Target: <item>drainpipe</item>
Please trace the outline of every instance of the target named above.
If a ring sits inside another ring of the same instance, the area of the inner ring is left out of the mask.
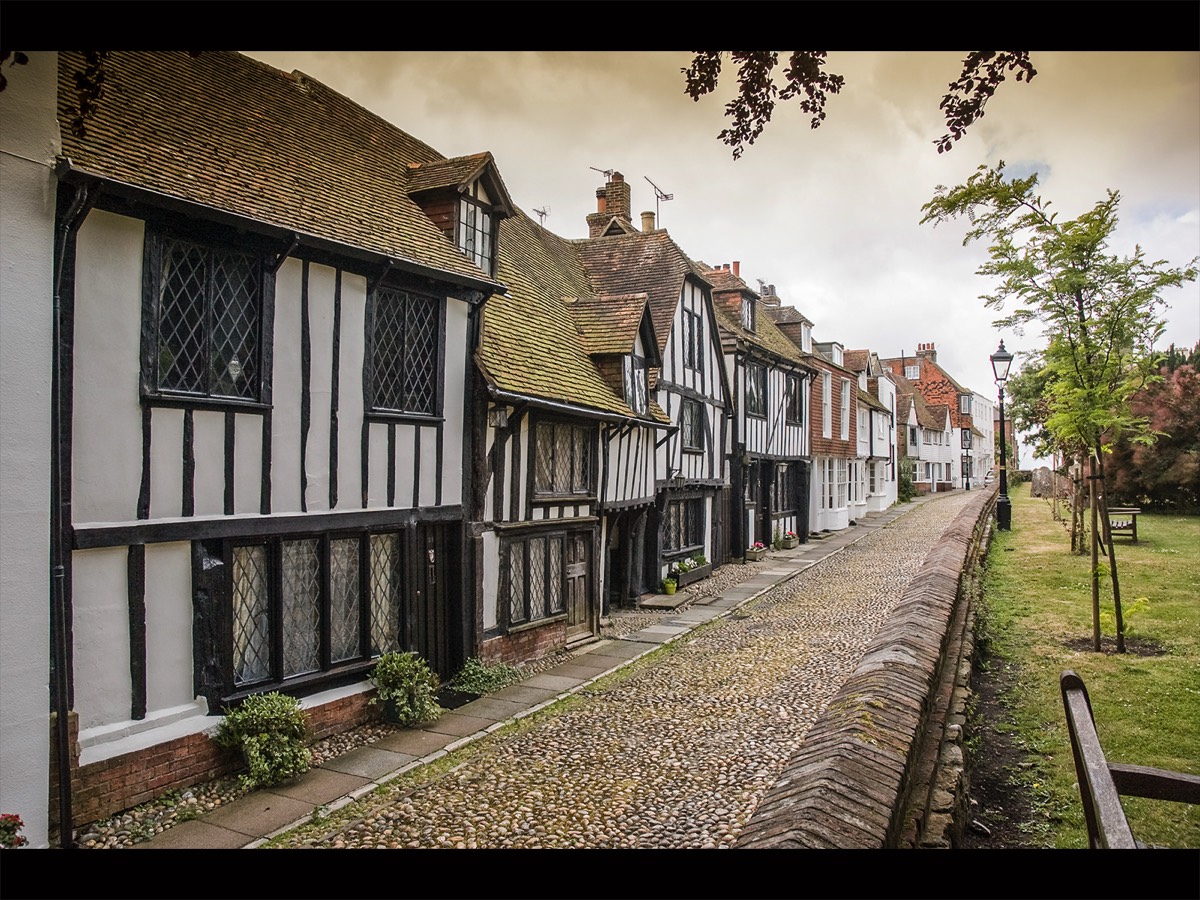
[[[55,678],[53,705],[56,719],[55,738],[55,757],[58,769],[59,824],[60,848],[74,848],[71,782],[71,757],[68,719],[70,703],[69,680],[69,634],[66,621],[68,604],[65,585],[65,559],[70,550],[64,543],[65,533],[71,522],[70,505],[62,500],[64,468],[62,436],[70,423],[64,422],[61,345],[62,335],[61,289],[67,248],[95,200],[85,183],[77,187],[70,207],[58,223],[52,312],[53,330],[52,375],[52,423],[56,439],[52,448],[52,484],[50,562],[51,580],[52,656]]]

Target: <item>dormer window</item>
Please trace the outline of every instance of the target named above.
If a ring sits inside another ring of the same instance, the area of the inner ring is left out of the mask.
[[[479,181],[475,181],[465,193],[460,196],[459,205],[457,243],[460,250],[489,276],[493,274],[494,249],[493,244],[494,224],[491,201]]]
[[[972,397],[968,394],[959,394],[959,406],[960,414],[965,415],[971,415],[971,403]]]
[[[755,332],[755,311],[753,299],[746,297],[742,299],[741,310],[741,324],[744,329],[751,332]]]
[[[919,365],[906,365],[904,369],[904,377],[911,381],[917,381],[920,377],[920,370]]]
[[[623,382],[624,386],[624,398],[630,409],[639,414],[646,414],[648,407],[648,367],[646,358],[631,354],[624,358]]]

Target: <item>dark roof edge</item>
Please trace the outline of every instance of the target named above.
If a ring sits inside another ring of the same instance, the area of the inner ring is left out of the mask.
[[[334,240],[280,225],[117,180],[77,166],[67,157],[60,157],[56,164],[56,172],[60,180],[69,183],[89,181],[111,188],[114,195],[136,200],[149,201],[155,206],[180,211],[204,210],[210,220],[226,224],[240,223],[253,231],[289,239],[295,238],[299,244],[370,262],[385,262],[398,269],[481,291],[485,296],[496,293],[507,293],[507,288],[498,282],[483,278],[476,280],[460,274],[401,257],[392,256],[375,250]]]
[[[679,426],[659,422],[654,420],[608,412],[563,401],[550,400],[533,395],[507,391],[488,383],[487,389],[490,396],[494,399],[517,404],[526,404],[533,407],[610,422],[628,424],[649,425],[658,430],[677,431]]]

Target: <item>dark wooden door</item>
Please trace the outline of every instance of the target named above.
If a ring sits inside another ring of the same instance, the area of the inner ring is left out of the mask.
[[[591,541],[591,535],[586,533],[567,535],[566,542],[566,557],[564,571],[566,587],[567,621],[567,640],[592,634],[593,628],[589,586],[588,563],[588,548]]]
[[[456,645],[452,634],[457,618],[457,604],[461,603],[461,591],[456,580],[451,577],[451,563],[456,554],[454,537],[457,526],[431,523],[417,525],[405,531],[408,547],[406,588],[401,611],[403,648],[420,654],[442,678],[449,678],[462,663],[450,649]]]

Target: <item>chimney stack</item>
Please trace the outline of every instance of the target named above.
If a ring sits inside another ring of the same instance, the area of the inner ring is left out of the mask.
[[[734,275],[740,277],[740,261],[735,260],[732,264],[732,270]]]
[[[641,213],[642,231],[645,233],[649,233],[655,229],[655,213],[652,211],[644,211]]]
[[[597,212],[590,214],[586,217],[590,238],[600,237],[612,218],[618,218],[632,226],[631,213],[630,186],[626,183],[622,174],[618,172],[613,172],[604,188],[597,189]]]

